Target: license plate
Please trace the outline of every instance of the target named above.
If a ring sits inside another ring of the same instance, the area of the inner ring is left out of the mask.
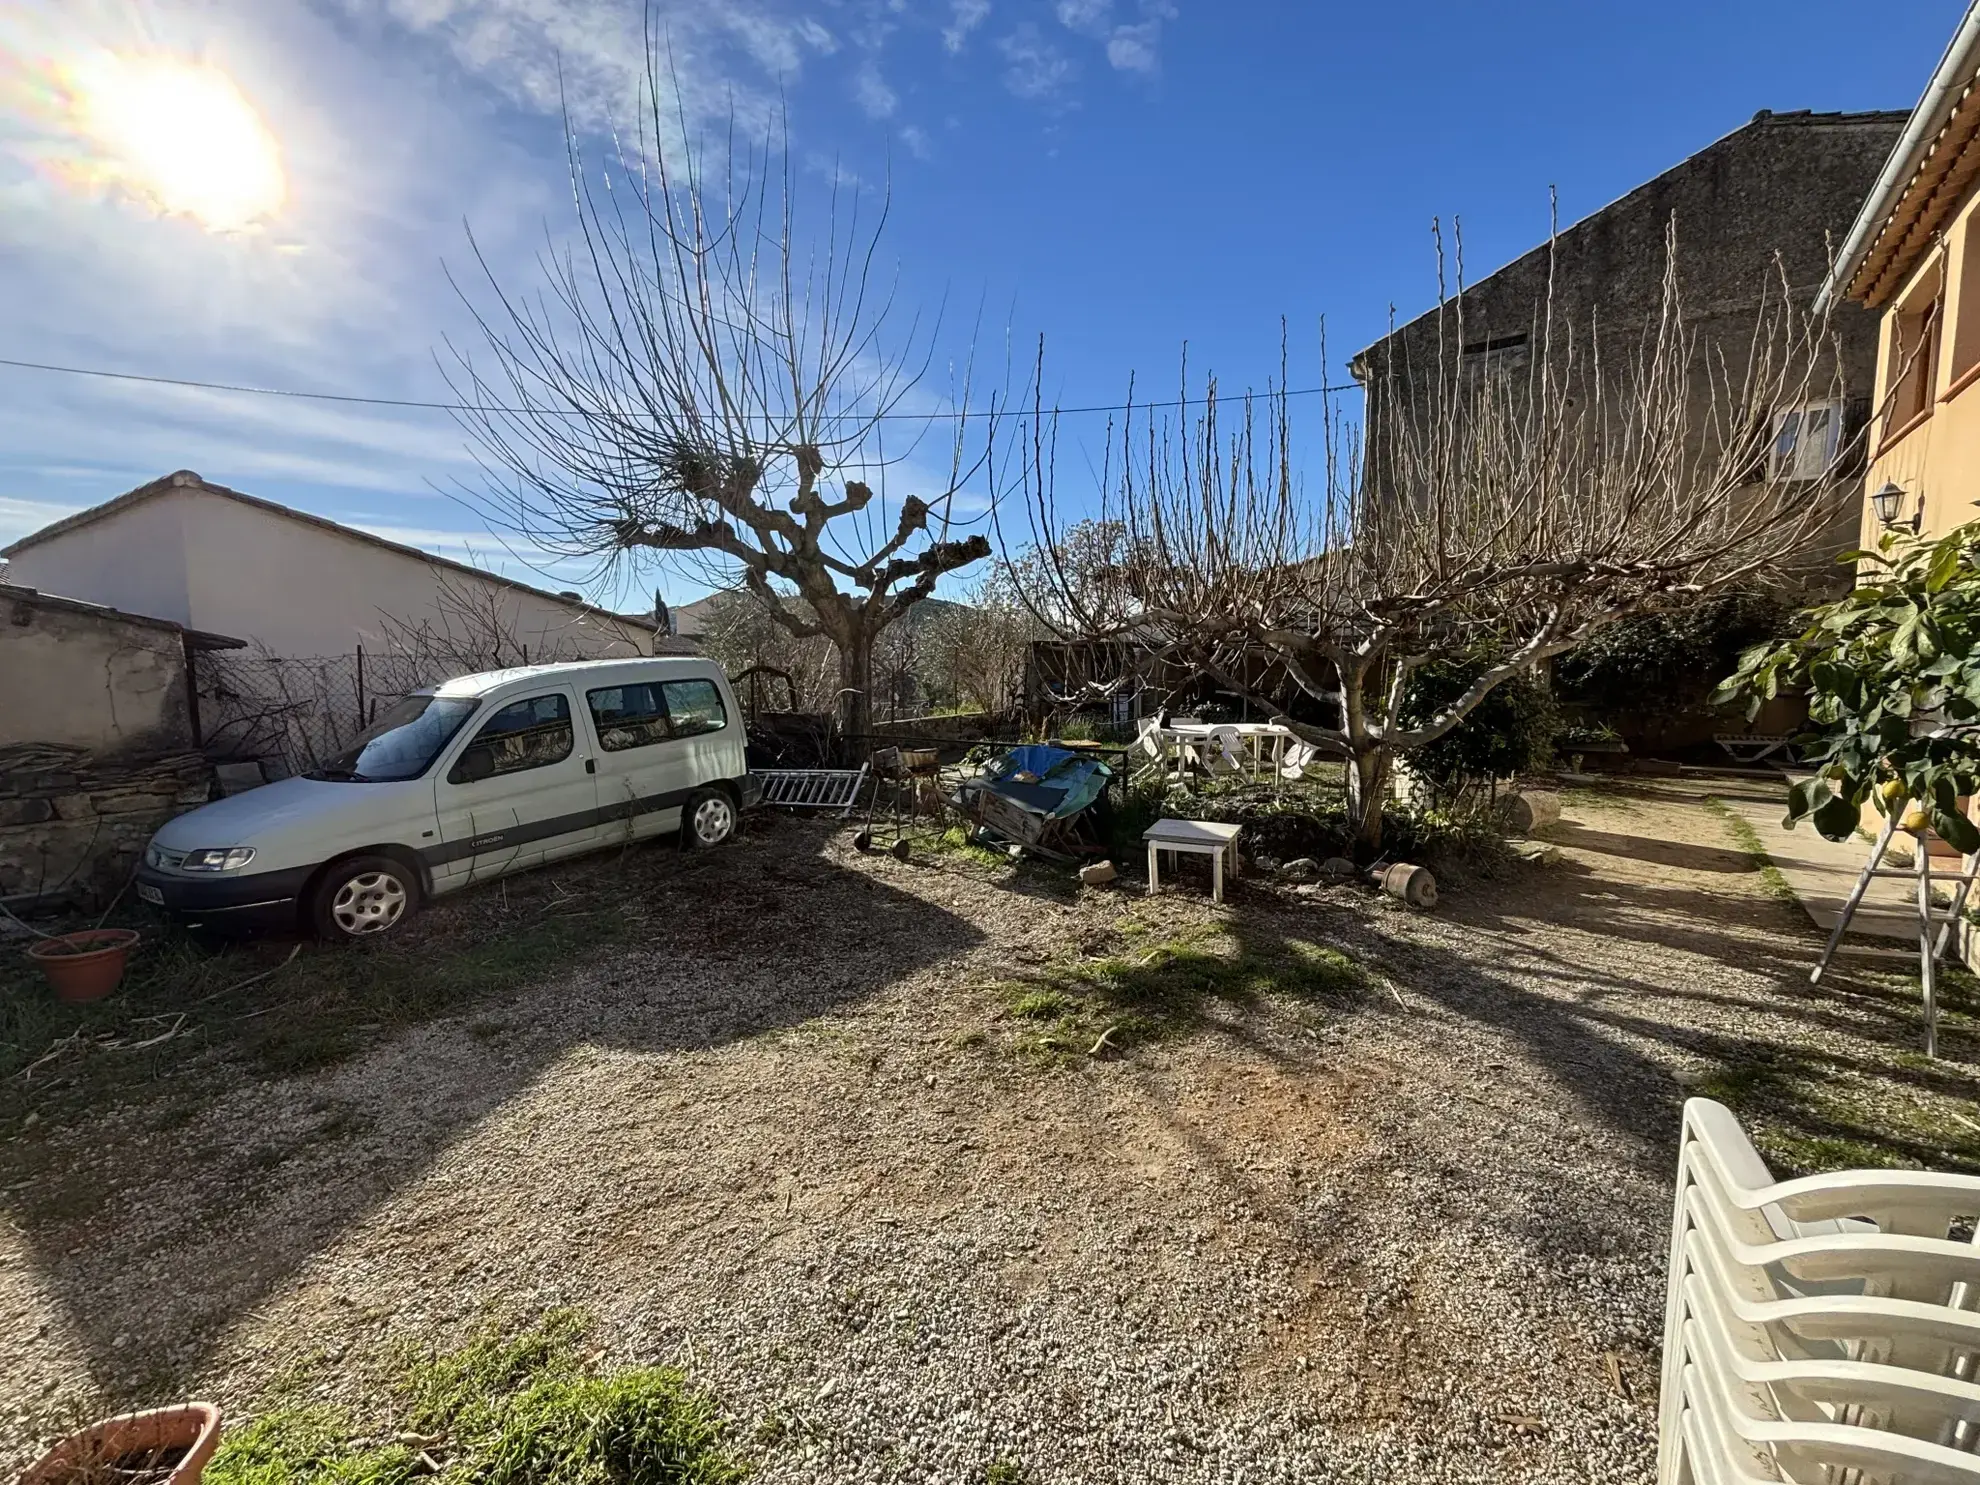
[[[151,885],[140,883],[137,887],[137,894],[140,900],[149,904],[157,906],[164,906],[164,896],[161,890]]]

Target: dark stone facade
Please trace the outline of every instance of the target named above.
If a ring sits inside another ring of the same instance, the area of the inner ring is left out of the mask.
[[[1360,353],[1351,365],[1366,390],[1371,448],[1384,422],[1436,376],[1440,355],[1456,349],[1467,363],[1519,365],[1542,340],[1535,322],[1545,302],[1551,266],[1556,315],[1579,329],[1597,324],[1607,357],[1637,345],[1661,308],[1667,231],[1675,218],[1680,283],[1687,314],[1705,345],[1721,347],[1737,368],[1743,364],[1763,295],[1777,286],[1782,267],[1797,298],[1812,299],[1908,117],[1903,112],[1763,114],[1600,211],[1559,232],[1551,259],[1546,243],[1463,290],[1461,347],[1435,311],[1420,316]],[[1878,318],[1853,304],[1842,304],[1834,314],[1849,432],[1864,426],[1873,389],[1878,341]],[[1814,581],[1848,583],[1831,559],[1856,543],[1857,521],[1853,505],[1808,558]],[[1861,472],[1861,458],[1835,472],[1840,480]]]

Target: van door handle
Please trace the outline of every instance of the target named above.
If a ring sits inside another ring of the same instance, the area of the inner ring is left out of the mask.
[[[587,774],[595,774],[596,770],[596,760],[593,758],[588,758],[584,761]]]

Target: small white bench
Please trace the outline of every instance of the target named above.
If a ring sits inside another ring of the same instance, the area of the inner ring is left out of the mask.
[[[1213,900],[1222,903],[1226,860],[1232,877],[1239,874],[1237,841],[1240,827],[1234,824],[1161,818],[1147,829],[1143,837],[1148,849],[1147,891],[1152,894],[1160,890],[1158,852],[1165,851],[1204,854],[1213,857]]]
[[[1745,733],[1741,734],[1714,734],[1714,741],[1737,762],[1750,765],[1764,761],[1776,752],[1780,752],[1787,763],[1796,762],[1792,746],[1792,736],[1784,734]]]

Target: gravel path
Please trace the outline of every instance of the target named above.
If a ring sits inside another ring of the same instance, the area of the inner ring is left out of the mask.
[[[820,825],[765,821],[728,853],[661,864],[670,910],[648,940],[557,984],[380,1042],[328,1072],[273,1083],[236,1075],[198,1119],[168,1128],[138,1105],[76,1127],[34,1130],[36,1180],[7,1176],[0,1198],[0,1417],[14,1463],[51,1419],[84,1406],[194,1390],[237,1410],[301,1359],[323,1395],[364,1399],[367,1360],[393,1338],[447,1339],[491,1309],[583,1306],[624,1359],[682,1361],[715,1392],[766,1481],[980,1481],[998,1459],[1046,1481],[1634,1481],[1650,1479],[1669,1156],[1682,1083],[1732,1041],[1855,1036],[1848,1013],[1793,989],[1809,940],[1695,798],[1676,787],[1616,802],[1572,801],[1559,861],[1453,889],[1436,915],[1412,915],[1351,890],[1238,889],[1222,911],[1185,888],[1149,902],[1134,888],[1060,894],[963,865],[860,858]],[[1003,981],[1040,965],[1212,925],[1244,944],[1338,945],[1380,977],[1359,1004],[1214,1003],[1193,1033],[1065,1070],[1020,1057]]]

